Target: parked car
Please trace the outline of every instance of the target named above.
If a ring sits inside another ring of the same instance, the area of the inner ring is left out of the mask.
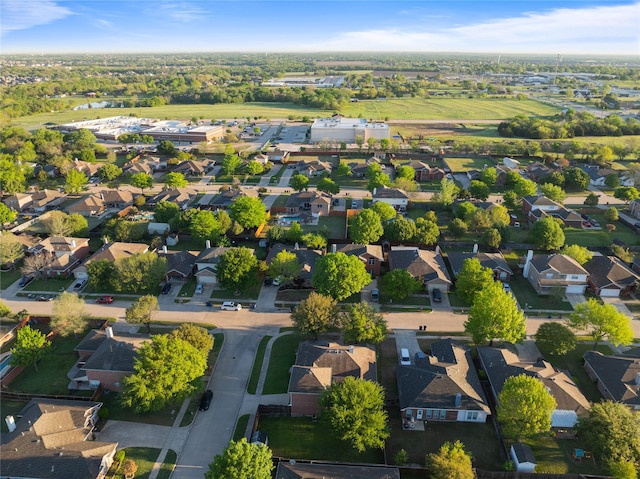
[[[172,287],[171,283],[165,283],[162,288],[161,293],[164,295],[168,294],[170,291]]]
[[[509,284],[507,283],[503,283],[503,287],[504,289],[507,293],[511,293],[511,289]]]
[[[213,394],[211,390],[206,390],[202,396],[200,403],[199,408],[202,412],[208,410],[213,396]]]
[[[432,293],[433,299],[434,302],[439,303],[442,301],[442,297],[441,292],[439,289],[433,289]]]
[[[37,299],[37,301],[42,302],[46,302],[53,301],[54,299],[54,297],[52,296],[39,296]]]
[[[275,278],[274,278],[272,282],[273,285],[276,286],[280,286],[282,282],[282,278],[283,277],[279,276]]]
[[[239,311],[242,309],[242,305],[238,303],[232,302],[230,302],[226,301],[228,302],[223,302],[221,306],[221,310],[234,311]]]
[[[75,290],[79,290],[83,288],[87,284],[88,280],[86,279],[82,279],[74,284],[73,289]]]
[[[96,298],[96,303],[101,304],[111,304],[114,300],[115,299],[111,296],[104,296],[97,299]]]
[[[195,294],[202,294],[204,286],[202,283],[198,283],[196,288],[195,290]]]
[[[273,284],[273,279],[269,278],[265,278],[264,283],[265,286],[269,286]]]
[[[35,278],[32,276],[23,276],[20,281],[19,284],[20,287],[23,287],[29,284]]]

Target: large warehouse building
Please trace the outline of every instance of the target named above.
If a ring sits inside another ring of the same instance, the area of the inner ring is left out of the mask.
[[[311,127],[310,142],[317,143],[326,140],[350,143],[355,143],[356,137],[361,136],[365,144],[371,137],[379,140],[385,138],[389,139],[390,135],[390,129],[388,124],[381,122],[369,122],[365,119],[355,118],[347,118],[336,116],[337,117],[316,119]]]

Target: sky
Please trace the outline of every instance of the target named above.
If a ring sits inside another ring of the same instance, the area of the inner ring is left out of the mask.
[[[225,0],[0,0],[0,54],[7,54],[262,52],[429,52],[511,53],[640,55],[640,2],[627,0],[557,0],[551,1],[505,0],[495,1],[465,0],[415,1],[365,0]]]

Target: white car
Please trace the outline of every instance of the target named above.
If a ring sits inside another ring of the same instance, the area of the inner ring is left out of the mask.
[[[198,283],[196,288],[195,290],[195,294],[202,294],[204,285],[202,283]]]
[[[234,311],[239,311],[242,309],[242,305],[238,303],[232,302],[223,302],[221,306],[221,310]]]
[[[273,284],[275,286],[279,286],[282,282],[282,278],[283,277],[279,276],[275,278],[274,277],[272,285]]]
[[[511,293],[511,288],[509,284],[507,283],[503,283],[503,287],[504,289],[507,293]]]

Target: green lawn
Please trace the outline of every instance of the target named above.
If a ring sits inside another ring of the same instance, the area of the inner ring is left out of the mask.
[[[378,382],[385,388],[385,398],[388,400],[398,400],[398,393],[396,375],[396,371],[398,363],[398,355],[396,347],[396,341],[394,337],[387,336],[377,347],[377,365]]]
[[[23,276],[19,268],[21,266],[17,265],[13,270],[4,271],[0,271],[0,289],[4,289],[8,287],[17,281]]]
[[[444,161],[454,173],[459,172],[464,172],[472,170],[483,170],[484,165],[493,166],[493,162],[490,157],[477,158],[466,158],[462,157],[458,158],[454,157],[446,157]]]
[[[617,227],[612,233],[607,233],[605,226],[609,222],[604,219],[604,214],[590,214],[589,216],[599,222],[603,229],[591,231],[577,228],[564,228],[565,238],[565,244],[576,244],[588,247],[593,247],[610,246],[615,238],[624,241],[627,246],[636,246],[640,245],[640,236],[636,233],[618,221],[611,222]]]
[[[121,394],[114,392],[100,395],[100,400],[108,410],[108,419],[135,422],[168,426],[172,426],[179,411],[182,402],[178,402],[165,406],[162,410],[145,413],[137,413],[131,408],[123,406],[121,402]]]
[[[329,238],[336,239],[341,239],[346,238],[346,218],[338,216],[320,216],[318,225],[310,226],[312,225],[302,225],[303,229],[305,233],[318,231],[326,228],[329,232]]]
[[[272,394],[282,394],[287,392],[290,375],[290,369],[294,363],[297,349],[299,343],[310,338],[306,335],[301,333],[293,333],[293,334],[282,336],[277,339],[273,345],[269,360],[269,364],[262,393],[263,395]]]
[[[195,277],[191,277],[187,283],[183,284],[180,289],[178,297],[181,298],[185,297],[188,298],[194,296],[196,287],[197,285],[197,281]]]
[[[384,457],[381,450],[370,450],[360,453],[353,450],[350,444],[337,438],[327,422],[320,420],[314,422],[309,418],[280,417],[276,418],[262,417],[258,426],[261,431],[267,434],[269,441],[269,447],[273,450],[273,455],[293,459],[306,459],[327,460],[339,462],[351,462],[380,464],[384,462]]]
[[[246,414],[238,418],[233,438],[234,441],[238,441],[244,437],[247,429],[248,422],[250,418],[250,414]]]
[[[134,460],[138,467],[135,477],[137,479],[148,479],[154,465],[160,453],[161,449],[150,448],[134,447],[124,449],[126,455],[125,460],[130,459]],[[169,449],[157,478],[164,479],[168,479],[172,471],[177,459],[177,454],[173,451]],[[115,462],[107,476],[111,479],[124,479],[124,474],[115,472]]]
[[[24,291],[40,291],[57,292],[61,292],[67,289],[75,280],[74,276],[69,278],[61,279],[54,278],[48,279],[37,279],[33,281],[23,288]]]
[[[250,379],[247,388],[247,392],[250,394],[256,394],[256,391],[264,359],[264,356],[267,345],[272,336],[266,335],[261,340],[258,347],[255,358]]]
[[[569,302],[560,300],[557,296],[552,295],[544,296],[540,296],[526,278],[520,275],[513,275],[509,282],[513,293],[516,297],[521,308],[526,312],[532,310],[555,310],[572,312],[573,308]]]
[[[255,300],[258,298],[262,284],[257,276],[247,287],[240,291],[240,295],[235,295],[233,291],[222,289],[216,289],[212,290],[209,296],[211,299],[238,300],[242,299],[249,300]],[[206,297],[206,294],[202,295]]]
[[[559,439],[549,436],[542,436],[534,438],[521,441],[530,445],[537,462],[536,473],[565,474],[590,474],[594,475],[603,473],[598,463],[594,460],[586,460],[579,462],[572,459],[571,454],[574,448],[585,448],[579,439],[575,440],[567,439]]]

